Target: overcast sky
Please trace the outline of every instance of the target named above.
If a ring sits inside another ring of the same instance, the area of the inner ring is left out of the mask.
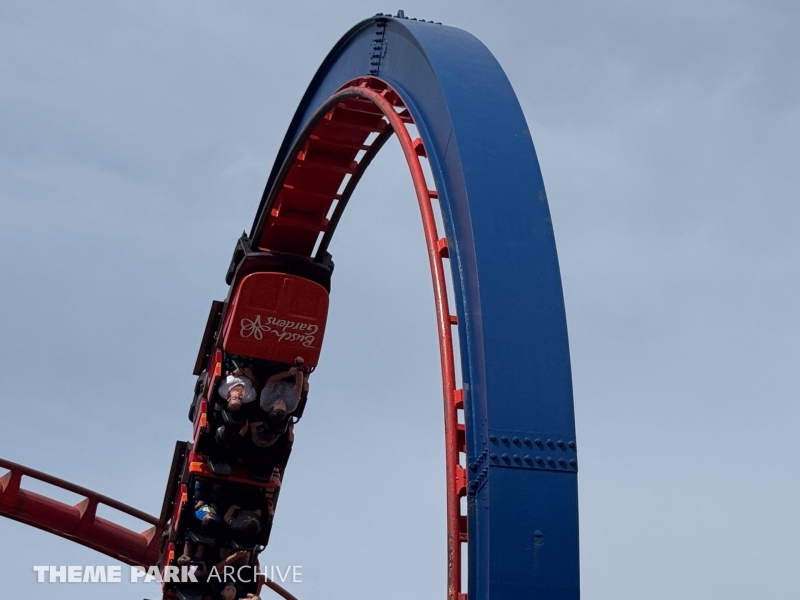
[[[581,470],[579,475],[582,597],[622,600],[790,597],[796,594],[800,528],[799,380],[800,170],[800,80],[798,68],[800,5],[791,1],[555,2],[407,1],[401,6],[359,2],[41,2],[0,0],[0,371],[0,456],[42,470],[158,514],[175,439],[188,439],[192,368],[210,303],[225,296],[224,276],[236,238],[250,226],[270,167],[298,101],[326,52],[354,23],[377,12],[397,12],[460,27],[479,37],[503,65],[529,121],[550,199],[564,284],[570,337]],[[301,599],[442,597],[445,590],[444,453],[434,309],[416,200],[397,145],[391,141],[364,177],[331,247],[337,265],[325,348],[288,470],[265,564],[302,566],[303,583],[291,588]],[[11,521],[0,521],[0,578],[3,598],[138,600],[158,597],[157,586],[36,584],[32,565],[117,564],[97,553]]]

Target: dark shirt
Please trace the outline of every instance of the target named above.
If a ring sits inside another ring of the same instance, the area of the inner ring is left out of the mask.
[[[232,539],[248,546],[253,546],[258,543],[258,539],[262,531],[261,521],[257,513],[253,511],[239,508],[234,512],[229,524],[231,529]],[[257,524],[257,528],[252,524]],[[249,532],[248,527],[252,529]]]

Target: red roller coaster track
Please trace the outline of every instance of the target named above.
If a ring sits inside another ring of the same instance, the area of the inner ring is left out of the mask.
[[[268,543],[273,515],[292,444],[292,428],[306,408],[304,372],[316,366],[325,326],[333,263],[327,249],[349,199],[371,161],[391,135],[395,133],[409,168],[421,214],[434,291],[441,364],[445,423],[448,600],[542,596],[575,600],[580,597],[577,470],[577,451],[566,318],[558,262],[547,199],[530,132],[512,87],[491,53],[475,37],[457,29],[405,17],[401,10],[397,16],[378,14],[348,30],[325,59],[300,102],[280,148],[251,230],[239,240],[225,280],[230,286],[225,302],[214,302],[194,372],[198,377],[191,413],[195,428],[191,442],[178,442],[160,519],[149,516],[98,494],[12,463],[0,462],[9,472],[0,479],[0,515],[50,531],[129,563],[147,563],[174,570],[178,563],[197,562],[200,567],[242,544],[232,525],[222,535],[201,536],[191,528],[214,517],[214,496],[236,511],[235,493],[242,493],[241,509],[257,514],[262,534],[237,557],[252,567],[258,552]],[[279,418],[261,405],[264,423],[233,417],[237,403],[225,400],[216,385],[224,369],[226,378],[239,372],[271,393],[276,378],[295,377],[295,411]],[[209,577],[196,583],[165,581],[164,600],[197,600],[215,590]],[[73,506],[47,498],[23,487],[28,477],[80,494],[84,499]],[[144,520],[152,528],[140,534],[97,516],[101,504]],[[267,330],[288,341],[275,352],[241,340]],[[315,293],[291,294],[304,279],[316,284]],[[308,357],[288,349],[294,342],[311,349]],[[266,584],[288,599],[292,596],[271,582]],[[258,587],[248,580],[248,593]]]
[[[439,198],[435,187],[427,181],[421,160],[428,158],[422,141],[408,131],[416,125],[399,95],[386,83],[374,76],[350,82],[331,97],[321,109],[310,134],[298,142],[301,147],[283,174],[278,190],[264,212],[254,240],[259,249],[283,252],[310,257],[316,247],[318,256],[326,251],[330,238],[353,188],[373,157],[392,133],[396,134],[410,171],[422,218],[434,289],[440,349],[445,417],[448,563],[448,600],[466,600],[466,593],[461,591],[462,571],[462,545],[468,542],[466,515],[462,514],[461,500],[466,494],[466,473],[459,456],[465,452],[465,427],[458,414],[463,408],[463,391],[457,386],[453,328],[458,322],[449,307],[444,262],[449,256],[447,239],[439,233],[432,200]],[[7,461],[0,461],[0,466],[10,471],[0,481],[0,514],[70,539],[132,565],[161,564],[160,544],[170,510],[159,519],[89,490]],[[30,477],[84,496],[84,500],[73,507],[23,489],[20,484],[23,477]],[[138,533],[96,516],[96,509],[101,503],[153,525],[146,532]],[[272,581],[265,584],[288,600],[294,597]],[[342,194],[337,193],[348,176],[349,180]],[[171,499],[169,487],[165,504]]]
[[[0,459],[0,468],[10,471],[0,479],[0,515],[13,519],[75,541],[130,565],[154,565],[159,558],[159,549],[163,525],[157,518],[100,494],[29,468]],[[23,478],[35,479],[84,497],[84,499],[74,506],[54,500],[22,488]],[[153,526],[142,533],[138,533],[96,515],[98,505],[104,505],[134,517]]]
[[[420,137],[412,138],[408,127],[415,127],[412,117],[398,94],[386,83],[374,77],[351,81],[331,97],[318,112],[321,117],[305,140],[300,140],[301,149],[283,176],[283,184],[264,212],[268,220],[257,228],[256,240],[259,248],[310,256],[322,232],[317,256],[324,252],[343,205],[336,206],[329,222],[327,218],[334,200],[347,201],[347,189],[340,197],[337,193],[346,174],[357,180],[374,153],[385,140],[384,134],[395,132],[410,170],[422,218],[434,290],[440,350],[445,418],[448,551],[448,600],[466,599],[466,593],[461,593],[462,554],[460,546],[468,541],[467,518],[461,511],[461,500],[466,494],[466,472],[458,458],[466,451],[463,419],[459,424],[458,411],[463,409],[463,390],[457,385],[453,328],[459,322],[449,306],[443,259],[450,257],[447,240],[438,230],[432,200],[439,198],[435,186],[427,181],[421,159],[428,157]],[[321,177],[308,175],[311,170],[326,173]],[[355,160],[360,152],[364,152],[360,163]]]

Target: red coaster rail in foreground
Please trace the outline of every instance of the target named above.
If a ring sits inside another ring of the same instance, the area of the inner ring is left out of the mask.
[[[100,494],[60,479],[0,458],[0,468],[9,470],[0,480],[0,515],[77,542],[130,565],[154,565],[158,561],[163,524],[158,518]],[[74,506],[22,488],[23,478],[34,479],[84,497]],[[99,505],[104,505],[134,517],[152,526],[141,534],[96,515]]]
[[[132,566],[148,566],[157,564],[160,552],[160,544],[165,525],[160,519],[98,493],[30,468],[0,458],[0,468],[8,471],[0,480],[0,515],[79,543]],[[78,504],[71,505],[22,488],[22,483],[24,476],[84,497]],[[136,518],[152,526],[141,534],[96,515],[98,505],[104,505]],[[262,583],[286,600],[298,599],[274,581],[267,580]]]

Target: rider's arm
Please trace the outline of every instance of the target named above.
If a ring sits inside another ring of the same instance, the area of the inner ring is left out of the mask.
[[[296,370],[293,366],[290,370],[282,372],[276,374],[271,376],[267,381],[264,387],[272,388],[278,382],[287,377],[295,374]]]
[[[244,549],[239,551],[235,552],[219,562],[215,566],[218,572],[224,572],[224,568],[227,566],[233,565],[236,561],[248,555],[250,553]]]
[[[299,399],[303,391],[304,383],[304,375],[301,369],[293,368],[295,377],[295,381],[294,392]]]
[[[232,505],[228,510],[225,515],[223,519],[225,523],[230,524],[231,519],[232,519],[235,512],[240,507],[236,505]]]

